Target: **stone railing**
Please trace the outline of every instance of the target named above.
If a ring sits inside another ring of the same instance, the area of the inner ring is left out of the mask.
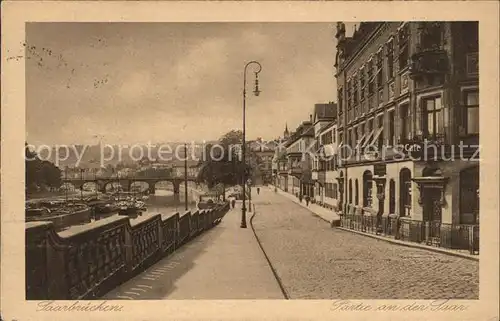
[[[189,240],[219,223],[229,208],[228,202],[217,205],[211,209],[197,211],[193,213],[187,212],[182,216],[177,213],[163,220],[159,213],[132,226],[128,217],[110,217],[90,224],[79,226],[57,233],[52,222],[26,222],[26,300],[61,300],[96,299],[172,252]]]

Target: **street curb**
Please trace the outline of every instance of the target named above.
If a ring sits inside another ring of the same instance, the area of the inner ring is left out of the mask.
[[[328,223],[329,223],[330,227],[335,227],[335,222],[340,222],[340,219],[329,220],[325,218],[319,214],[317,214],[314,210],[307,206],[299,202],[297,202],[293,199],[287,196],[285,193],[287,193],[280,189],[277,189],[278,193],[282,196],[286,198],[291,200],[294,203],[309,211],[315,216]]]
[[[478,261],[479,263],[479,256],[477,257],[465,254],[452,252],[439,248],[429,247],[416,244],[409,242],[400,241],[371,234],[353,230],[347,228],[341,227],[336,227],[337,229],[345,231],[354,233],[360,235],[370,237],[379,240],[385,241],[390,243],[407,247],[420,249],[443,254],[464,258],[469,260]]]
[[[253,213],[250,219],[250,224],[251,228],[259,246],[262,251],[275,278],[278,284],[285,299],[289,301],[290,297],[285,288],[276,270],[272,264],[267,254],[264,249],[258,236],[253,225],[253,219],[256,214],[255,208],[255,204],[253,205],[254,209]]]

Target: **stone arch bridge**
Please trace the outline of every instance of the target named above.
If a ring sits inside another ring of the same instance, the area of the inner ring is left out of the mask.
[[[170,182],[173,186],[173,190],[174,194],[179,194],[179,190],[180,184],[186,180],[189,182],[196,182],[196,177],[188,177],[187,179],[174,177],[170,178],[143,178],[137,177],[139,178],[85,178],[81,179],[79,178],[63,179],[62,182],[72,184],[75,188],[81,190],[86,183],[93,183],[96,185],[99,192],[106,192],[106,187],[110,184],[115,183],[119,183],[124,190],[129,191],[131,190],[131,187],[134,182],[145,182],[148,186],[148,190],[150,194],[154,194],[156,187],[155,187],[158,182]]]

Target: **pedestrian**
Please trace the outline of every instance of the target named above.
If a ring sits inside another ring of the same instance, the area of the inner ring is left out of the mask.
[[[310,201],[310,196],[308,195],[307,194],[305,198],[306,202],[306,206],[308,206]]]
[[[301,204],[302,203],[303,197],[301,193],[299,196],[299,200]]]
[[[235,207],[235,199],[234,197],[231,201],[232,208],[234,209]]]
[[[260,187],[257,187],[257,193],[259,196],[260,192]]]

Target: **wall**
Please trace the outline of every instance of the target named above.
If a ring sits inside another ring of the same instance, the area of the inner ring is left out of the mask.
[[[181,217],[178,213],[163,220],[160,214],[148,218],[132,226],[128,217],[111,217],[83,226],[78,226],[60,233],[55,232],[53,223],[45,222],[26,222],[26,300],[68,300],[95,299],[139,273],[200,233],[211,228],[220,221],[229,209],[229,203],[217,204],[213,209],[197,211],[193,213],[187,212]]]

